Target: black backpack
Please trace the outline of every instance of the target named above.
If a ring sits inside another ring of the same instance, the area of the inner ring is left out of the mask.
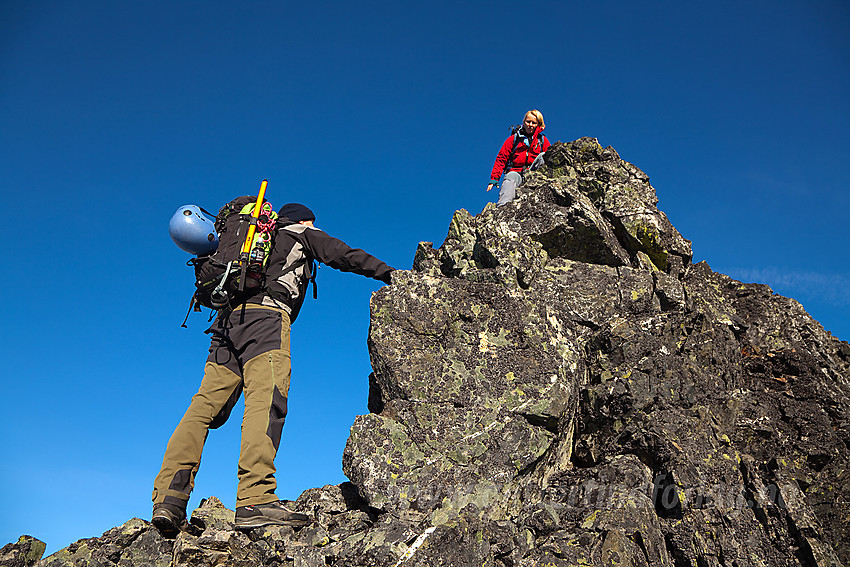
[[[265,289],[265,270],[269,254],[273,245],[277,224],[277,216],[268,201],[264,201],[259,217],[255,220],[251,214],[257,201],[257,196],[241,196],[227,203],[219,211],[214,224],[219,240],[217,249],[211,254],[190,259],[187,264],[194,267],[196,290],[191,299],[189,311],[201,311],[201,306],[216,310],[235,306]],[[246,258],[242,253],[251,224],[256,226],[254,236]]]

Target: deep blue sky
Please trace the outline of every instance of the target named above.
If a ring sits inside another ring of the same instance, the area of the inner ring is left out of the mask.
[[[847,165],[850,146],[850,6],[845,0],[721,2],[473,2],[85,1],[3,0],[0,4],[0,184],[6,203],[3,226],[5,322],[1,329],[5,367],[1,405],[0,546],[26,533],[48,542],[48,553],[138,516],[149,519],[151,486],[167,440],[197,388],[206,354],[206,316],[193,315],[186,330],[180,327],[192,290],[192,272],[167,233],[168,220],[178,206],[194,202],[212,211],[235,195],[250,193],[267,177],[271,203],[304,202],[316,211],[320,228],[401,268],[409,270],[418,241],[443,241],[453,211],[462,207],[477,215],[494,193],[484,193],[497,149],[528,108],[542,109],[551,141],[593,136],[650,175],[662,209],[693,246],[695,257],[738,279],[768,283],[776,292],[795,298],[835,336],[850,340]],[[279,497],[294,499],[305,488],[342,482],[341,454],[355,415],[366,412],[368,301],[378,282],[324,268],[319,272],[319,301],[308,300],[293,330],[293,374],[289,413],[278,458]],[[211,494],[234,506],[240,408],[232,421],[209,437],[191,506]]]

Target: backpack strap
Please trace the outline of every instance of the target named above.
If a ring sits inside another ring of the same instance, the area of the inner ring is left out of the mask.
[[[542,154],[543,145],[545,138],[543,131],[538,132],[538,141],[541,152]]]
[[[521,126],[517,126],[512,129],[514,135],[514,139],[510,154],[503,171],[503,174],[510,169],[513,161],[520,138],[520,130]],[[538,142],[542,151],[544,137],[543,131],[539,131],[537,136]],[[529,143],[533,143],[533,140],[529,140]]]
[[[183,328],[187,328],[186,324],[189,316],[194,307],[196,311],[200,311],[200,307],[196,305],[197,290],[192,296],[190,300],[189,308],[187,312],[183,322],[181,326]]]
[[[213,290],[210,295],[213,306],[220,309],[221,308],[228,304],[228,297],[226,293],[224,293],[224,287],[228,279],[232,273],[236,272],[240,268],[232,267],[234,260],[231,260],[227,265],[217,285]],[[240,291],[244,290],[244,278],[246,263],[243,263],[242,270],[243,277],[240,286]]]
[[[309,258],[307,265],[308,277],[308,281],[312,283],[313,291],[313,300],[317,299],[317,290],[316,275],[318,268],[318,266],[313,258]]]

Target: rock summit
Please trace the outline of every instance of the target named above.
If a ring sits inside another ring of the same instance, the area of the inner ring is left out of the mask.
[[[356,416],[341,462],[349,483],[306,490],[292,505],[315,520],[307,528],[260,528],[244,534],[233,529],[233,513],[212,497],[192,513],[192,529],[166,540],[145,520],[135,518],[99,537],[80,541],[42,560],[43,544],[26,536],[0,550],[0,565],[87,566],[139,565],[382,566],[462,566],[511,567],[597,565],[696,567],[850,565],[850,346],[829,334],[794,300],[777,295],[766,285],[741,283],[692,260],[691,246],[657,207],[655,191],[642,171],[590,137],[568,143],[555,143],[545,154],[545,168],[529,174],[515,201],[499,208],[489,204],[478,216],[457,210],[441,247],[420,242],[410,271],[394,272],[392,283],[373,294],[368,345],[372,363],[368,415]]]

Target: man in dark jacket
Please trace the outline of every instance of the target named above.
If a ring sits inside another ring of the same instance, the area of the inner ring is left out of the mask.
[[[290,347],[290,325],[298,315],[311,279],[314,259],[340,271],[352,272],[389,283],[392,268],[362,250],[354,249],[313,226],[315,215],[304,205],[293,203],[282,207],[279,217],[288,219],[292,224],[280,223],[266,271],[267,289],[243,303],[221,312],[210,329],[211,344],[200,388],[168,443],[161,470],[154,481],[152,523],[165,535],[173,534],[186,525],[186,505],[193,487],[207,432],[224,424],[243,390],[245,398],[236,505],[236,528],[247,529],[271,524],[301,526],[311,522],[307,516],[290,510],[276,498],[275,460],[286,412],[291,370]]]

